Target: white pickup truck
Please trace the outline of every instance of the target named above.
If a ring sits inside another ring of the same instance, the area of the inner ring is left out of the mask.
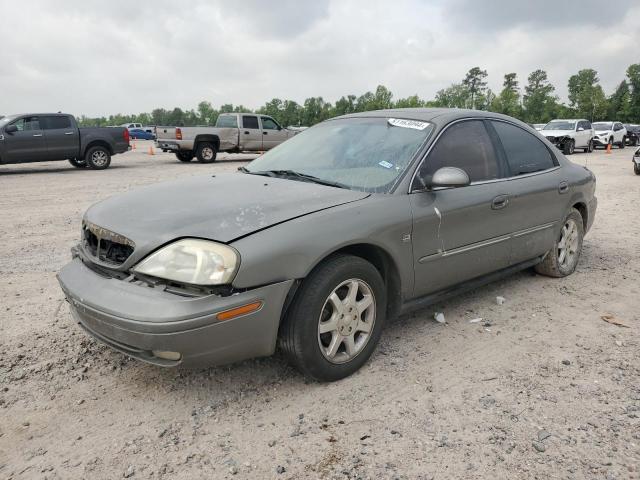
[[[181,162],[191,162],[195,156],[200,163],[210,163],[215,161],[218,152],[247,152],[266,151],[278,145],[299,132],[283,128],[271,116],[247,113],[229,113],[219,115],[215,127],[156,127],[156,146],[163,151],[172,151]]]

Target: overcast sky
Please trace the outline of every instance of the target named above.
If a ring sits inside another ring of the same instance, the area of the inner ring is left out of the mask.
[[[504,73],[516,72],[523,88],[528,74],[536,68],[546,69],[561,98],[565,99],[568,76],[583,68],[595,68],[608,95],[622,79],[629,64],[640,60],[640,5],[632,0],[617,0],[613,3],[591,0],[490,0],[417,1],[284,0],[202,1],[159,0],[151,1],[116,0],[40,1],[24,0],[0,3],[0,114],[34,111],[61,111],[92,116],[149,111],[155,107],[194,109],[199,101],[242,104],[255,109],[273,97],[292,99],[302,103],[306,97],[321,96],[332,103],[342,95],[362,93],[384,83],[397,98],[416,94],[428,100],[436,91],[462,79],[468,69],[477,65],[489,72],[489,87],[499,92]]]

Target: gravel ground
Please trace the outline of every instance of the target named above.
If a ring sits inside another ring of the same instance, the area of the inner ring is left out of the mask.
[[[552,279],[524,272],[388,325],[373,359],[355,376],[332,384],[309,383],[278,356],[198,371],[160,369],[128,359],[88,338],[73,322],[54,275],[69,259],[69,248],[78,240],[82,212],[91,204],[110,195],[160,180],[238,168],[243,157],[231,156],[213,165],[182,164],[169,154],[145,155],[148,143],[138,141],[138,150],[115,157],[109,171],[80,171],[64,163],[0,166],[0,274],[0,346],[0,478],[373,478],[582,478],[613,479],[640,478],[640,224],[637,220],[640,178],[632,173],[630,149],[574,155],[571,160],[588,165],[598,176],[599,210],[576,273],[567,279]],[[600,319],[610,313],[630,328],[618,327]],[[434,311],[444,312],[448,324],[433,322]],[[496,304],[496,295],[507,299],[503,305]],[[479,316],[484,322],[469,323]]]

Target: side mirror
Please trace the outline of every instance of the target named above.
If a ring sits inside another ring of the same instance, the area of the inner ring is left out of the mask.
[[[428,183],[428,187],[432,188],[437,187],[460,187],[469,185],[471,183],[468,175],[464,170],[454,167],[442,167],[435,172],[432,177],[430,182]]]
[[[10,134],[11,134],[18,131],[17,126],[14,124],[12,124],[5,127],[5,133]]]
[[[579,131],[584,131],[584,128],[582,127],[580,127],[576,130]]]

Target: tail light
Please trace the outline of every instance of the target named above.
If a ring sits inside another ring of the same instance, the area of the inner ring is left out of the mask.
[[[175,133],[177,141],[178,140],[182,140],[182,133],[180,128],[176,128]]]
[[[129,143],[130,141],[130,137],[129,130],[126,128],[124,128],[123,134],[123,138],[126,143]]]

